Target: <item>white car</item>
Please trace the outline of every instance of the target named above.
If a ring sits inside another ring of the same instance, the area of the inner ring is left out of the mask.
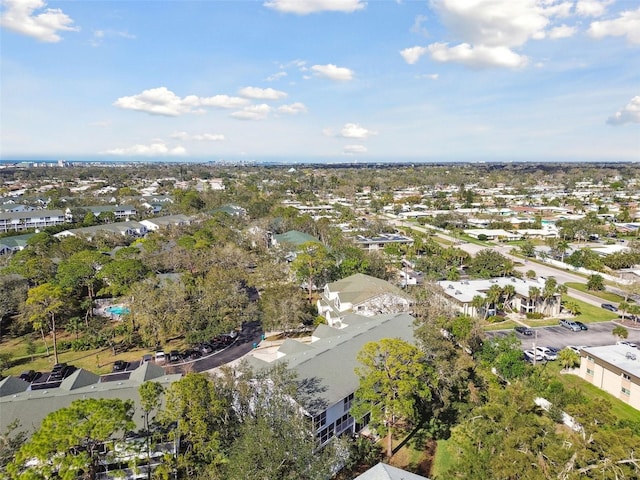
[[[525,350],[524,353],[524,359],[532,363],[533,363],[535,358],[536,363],[537,362],[543,362],[545,359],[542,355],[536,352],[535,354],[533,350]]]
[[[619,345],[625,345],[629,346],[633,348],[637,348],[637,344],[634,343],[630,341],[624,340],[616,342]]]
[[[548,348],[546,347],[536,347],[535,352],[536,350],[536,353],[542,355],[545,360],[549,360],[552,361],[557,360],[557,355]]]
[[[580,353],[581,347],[577,346],[570,345],[566,347],[564,347],[571,350],[577,354],[580,355]]]

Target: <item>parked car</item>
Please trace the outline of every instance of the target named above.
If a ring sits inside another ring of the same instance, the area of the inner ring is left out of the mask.
[[[513,329],[518,333],[519,333],[523,335],[529,336],[533,335],[534,332],[530,328],[522,326],[517,326]]]
[[[636,344],[633,342],[625,340],[620,340],[622,341],[615,342],[619,345],[625,345],[629,346],[633,348],[637,348],[637,344]]]
[[[29,370],[29,371],[22,372],[19,377],[21,379],[25,381],[30,383],[32,382],[40,376],[40,373],[33,370]]]
[[[155,362],[158,364],[164,364],[166,361],[166,357],[165,352],[161,351],[157,351],[155,354]]]
[[[535,347],[535,352],[541,355],[545,360],[552,361],[557,360],[557,354],[546,347]]]
[[[198,347],[199,351],[204,355],[210,354],[214,351],[214,347],[208,343],[202,343],[198,345]]]
[[[546,347],[546,348],[553,353],[557,355],[561,349],[561,348],[549,346]]]
[[[579,321],[574,321],[574,323],[580,327],[580,330],[588,330],[588,326],[583,323]]]
[[[581,329],[579,325],[575,322],[571,320],[565,319],[561,319],[559,323],[560,323],[560,325],[570,330],[575,331],[580,331]]]
[[[76,367],[72,365],[67,365],[65,362],[60,364],[56,364],[53,368],[49,380],[57,381],[62,380],[72,374],[76,369]]]
[[[202,353],[200,350],[194,349],[189,349],[191,350],[187,350],[182,354],[182,358],[188,360],[194,360],[198,359],[202,357]]]
[[[603,303],[602,305],[601,303],[601,308],[608,310],[612,312],[617,312],[618,310],[619,309],[615,306],[611,304],[607,303]]]
[[[524,359],[529,362],[533,363],[535,358],[536,363],[537,362],[541,362],[545,360],[543,356],[542,355],[538,353],[534,353],[534,351],[532,350],[526,350],[522,353],[524,353]]]
[[[564,347],[571,350],[577,354],[580,355],[580,352],[582,347],[578,346],[568,345],[570,346]]]
[[[144,354],[142,357],[141,364],[143,364],[149,362],[153,359],[153,356],[150,354]]]
[[[175,350],[173,350],[169,353],[168,360],[170,362],[178,362],[178,361],[182,360],[182,356],[179,351]]]
[[[128,367],[129,366],[129,362],[122,360],[116,360],[114,363],[112,370],[113,373],[125,371]]]

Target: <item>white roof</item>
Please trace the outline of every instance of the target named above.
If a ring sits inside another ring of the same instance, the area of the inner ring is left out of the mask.
[[[544,287],[544,282],[540,282],[536,280],[521,279],[514,277],[500,277],[491,279],[452,281],[439,281],[438,283],[447,295],[462,303],[470,303],[476,295],[485,296],[484,292],[488,291],[493,285],[497,285],[503,288],[507,285],[514,285],[517,295],[524,297],[528,297],[530,287],[535,287],[541,289]]]

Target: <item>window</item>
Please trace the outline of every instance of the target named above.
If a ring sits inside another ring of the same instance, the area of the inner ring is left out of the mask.
[[[622,374],[622,378],[625,380],[630,381],[631,379],[630,375],[623,373]]]
[[[624,387],[623,386],[621,390],[622,392],[622,393],[628,396],[629,396],[631,392],[630,389],[628,389]]]
[[[349,423],[349,418],[350,418],[348,413],[346,413],[340,418],[335,422],[335,432],[339,433],[346,429],[348,426],[350,422]]]
[[[332,424],[322,430],[319,435],[321,444],[325,444],[328,440],[334,436],[334,425]]]
[[[594,375],[594,370],[587,368],[587,374],[590,375]]]
[[[320,414],[314,418],[314,428],[316,431],[326,425],[326,411],[325,411]]]
[[[353,401],[354,397],[354,393],[351,393],[351,394],[344,398],[343,401],[343,411],[348,412],[351,408]]]
[[[589,356],[587,356],[587,360],[591,362],[595,362],[594,361],[593,357]]]

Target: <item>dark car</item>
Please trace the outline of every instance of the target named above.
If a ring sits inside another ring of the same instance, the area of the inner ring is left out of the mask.
[[[62,380],[72,374],[76,369],[76,367],[72,365],[68,365],[65,363],[60,364],[55,364],[50,376],[50,380],[58,381]]]
[[[619,309],[615,306],[611,304],[607,303],[603,303],[602,305],[601,303],[601,308],[608,310],[612,312],[617,312],[618,310]]]
[[[122,372],[126,370],[129,366],[129,362],[122,360],[117,360],[116,362],[115,360],[113,367],[112,372]]]
[[[179,351],[175,350],[171,350],[169,354],[168,359],[169,362],[177,362],[181,360],[182,360],[182,356]]]
[[[30,383],[32,382],[40,376],[40,373],[33,370],[29,370],[29,371],[22,372],[19,377],[21,379],[25,381]]]
[[[202,343],[198,345],[198,348],[201,353],[205,355],[212,353],[214,351],[214,347],[211,345],[207,343]]]
[[[518,333],[519,333],[523,335],[529,336],[533,335],[533,330],[523,326],[517,326],[513,329]]]
[[[189,349],[191,350],[186,350],[182,355],[184,359],[189,360],[194,360],[198,359],[202,357],[202,353],[200,350],[194,349]]]
[[[574,323],[579,326],[581,330],[588,330],[588,326],[583,323],[579,321],[575,321]]]

